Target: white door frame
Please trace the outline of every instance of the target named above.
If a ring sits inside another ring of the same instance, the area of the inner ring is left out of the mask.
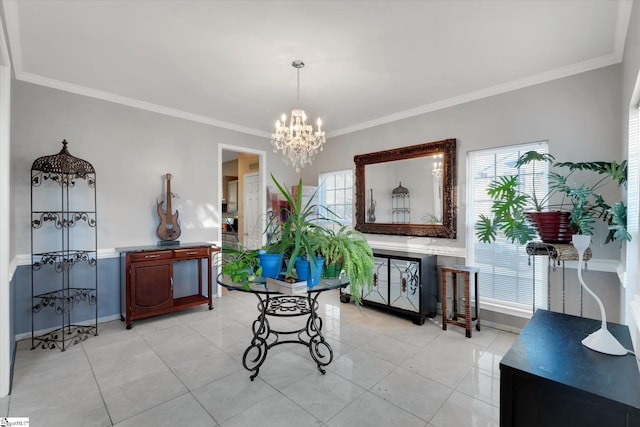
[[[628,147],[627,157],[628,161],[627,193],[628,217],[627,228],[632,237],[630,242],[626,242],[626,247],[624,263],[625,271],[623,284],[621,308],[622,321],[631,327],[631,336],[636,352],[640,349],[640,308],[638,301],[640,301],[640,286],[636,283],[640,275],[640,187],[640,173],[637,168],[640,161],[640,147],[639,143],[640,137],[640,74],[639,72],[630,100],[629,110]]]
[[[220,246],[222,241],[222,200],[223,196],[222,181],[222,150],[232,151],[240,153],[248,153],[257,155],[259,159],[260,195],[259,208],[261,213],[265,213],[267,208],[266,197],[266,174],[267,168],[266,151],[240,146],[221,143],[218,143],[217,177],[218,187],[218,198],[216,205],[219,213],[218,220],[218,235],[217,239]],[[266,216],[260,215],[261,221],[265,222],[260,226],[263,231],[266,226]],[[222,289],[220,285],[217,286],[217,297],[221,296]]]
[[[0,20],[0,169],[1,173],[0,178],[0,398],[8,395],[10,389],[11,355],[13,344],[10,327],[11,314],[10,295],[10,279],[13,273],[10,269],[10,243],[12,235],[10,228],[10,179],[11,175],[10,160],[10,112],[11,64],[4,33],[2,22]]]

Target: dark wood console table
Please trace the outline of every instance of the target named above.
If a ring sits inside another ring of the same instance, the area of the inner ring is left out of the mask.
[[[500,427],[535,427],[574,426],[589,427],[640,426],[640,374],[634,355],[612,356],[596,352],[582,345],[581,340],[599,328],[602,322],[594,320],[538,309],[500,363]],[[621,343],[625,348],[633,349],[628,326],[610,323],[607,328]]]
[[[171,312],[182,309],[208,303],[209,309],[213,309],[212,294],[212,254],[221,250],[208,243],[190,243],[177,245],[163,246],[158,245],[116,248],[121,257],[121,287],[120,310],[122,320],[126,321],[126,328],[131,329],[133,320]],[[197,260],[198,266],[197,292],[186,296],[174,297],[174,262]],[[203,260],[207,276],[207,292],[203,293]]]

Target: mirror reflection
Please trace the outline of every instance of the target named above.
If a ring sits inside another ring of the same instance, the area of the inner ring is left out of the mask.
[[[456,212],[454,187],[455,165],[455,138],[430,143],[359,155],[353,157],[356,164],[356,229],[368,233],[409,235],[456,238]]]
[[[429,224],[442,224],[442,152],[427,157],[373,164],[365,166],[366,188],[367,223],[388,223],[401,224],[406,223]]]

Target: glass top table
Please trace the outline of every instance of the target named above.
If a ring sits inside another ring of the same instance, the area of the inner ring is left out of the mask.
[[[350,283],[346,279],[322,279],[316,286],[307,287],[305,295],[290,295],[282,293],[274,288],[270,289],[264,278],[260,277],[246,285],[232,282],[229,277],[219,274],[217,280],[220,285],[230,290],[251,293],[258,298],[258,317],[253,322],[252,327],[253,337],[243,355],[243,367],[254,374],[249,377],[253,381],[258,374],[260,368],[266,359],[268,350],[277,345],[289,343],[300,344],[308,347],[311,356],[316,363],[319,371],[324,375],[326,371],[323,367],[329,365],[333,358],[333,350],[322,334],[322,318],[317,314],[318,304],[317,299],[322,292],[345,287]],[[299,329],[283,331],[271,328],[268,317],[296,317],[306,316],[305,326]]]

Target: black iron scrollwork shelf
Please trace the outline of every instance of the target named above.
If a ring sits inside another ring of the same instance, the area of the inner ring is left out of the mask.
[[[91,227],[96,227],[97,224],[95,216],[95,212],[89,211],[35,211],[31,213],[37,217],[31,221],[32,228],[37,229],[41,228],[45,223],[50,222],[54,225],[56,229],[71,228],[75,227],[76,224],[83,221]]]
[[[62,140],[62,148],[58,153],[37,158],[31,166],[31,330],[32,348],[55,349],[65,350],[68,346],[83,341],[90,335],[98,335],[98,307],[96,173],[94,167],[87,161],[71,155],[68,150],[68,141]],[[81,305],[91,307],[82,310],[74,316],[74,307]],[[50,311],[55,312],[57,328],[52,323]]]
[[[72,324],[46,333],[33,338],[32,349],[38,348],[45,349],[58,349],[63,351],[70,345],[74,345],[84,341],[91,336],[97,335],[97,326],[93,325],[81,325]]]
[[[39,270],[46,265],[52,265],[58,272],[71,269],[76,264],[82,262],[86,262],[92,267],[97,265],[95,251],[81,250],[74,251],[56,251],[33,254],[33,258],[36,259],[32,264],[32,269],[35,271]]]
[[[86,302],[93,307],[97,302],[96,290],[93,288],[67,288],[44,293],[42,294],[32,296],[37,302],[33,305],[32,309],[34,312],[38,312],[47,307],[53,307],[56,314],[61,315],[70,312],[74,305],[82,302]]]

